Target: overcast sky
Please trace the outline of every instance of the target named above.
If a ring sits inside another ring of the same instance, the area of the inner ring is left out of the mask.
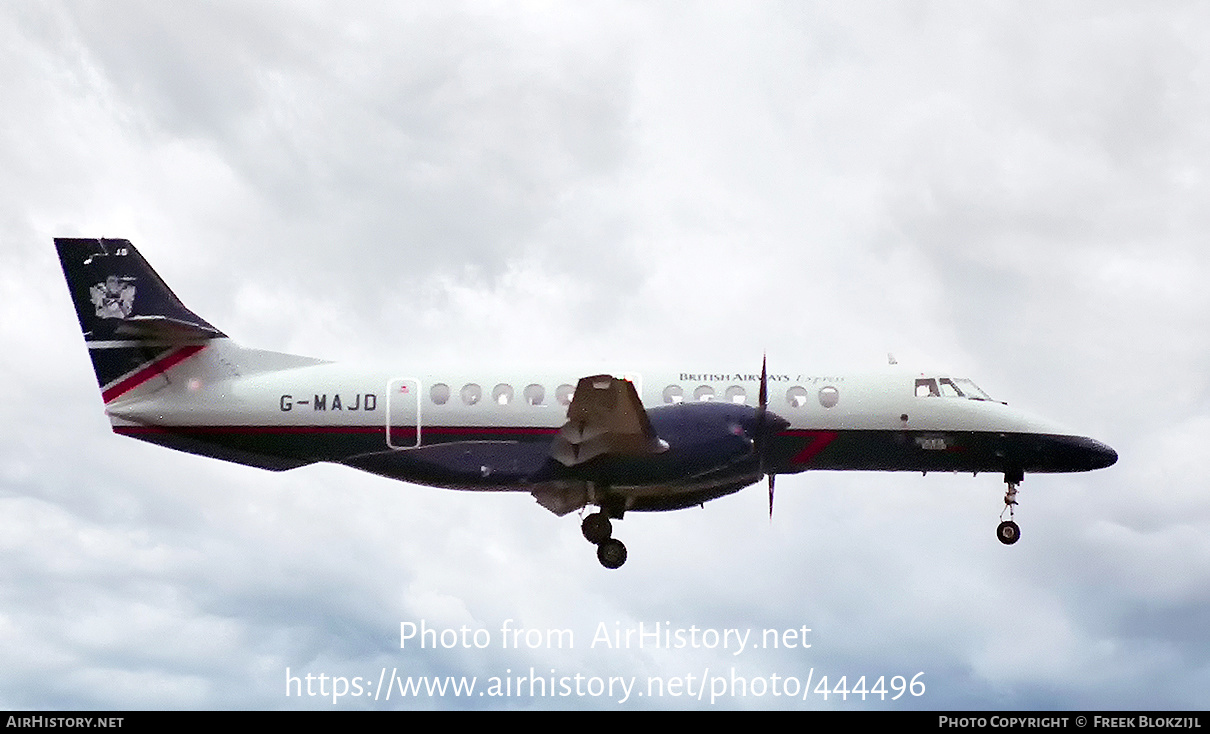
[[[286,697],[286,676],[466,675],[615,676],[739,675],[837,681],[922,674],[926,694],[893,702],[762,696],[722,697],[715,708],[1206,708],[1210,701],[1210,289],[1210,7],[1200,3],[519,3],[158,3],[28,2],[0,11],[0,235],[4,398],[0,412],[0,708],[710,708],[709,699],[597,696],[362,700]],[[680,513],[630,514],[616,527],[631,556],[618,572],[600,568],[573,515],[557,519],[525,494],[468,494],[407,485],[324,464],[276,474],[177,453],[111,434],[54,252],[53,236],[129,237],[190,308],[243,344],[334,359],[388,361],[409,375],[443,363],[490,371],[494,364],[601,364],[622,372],[653,364],[755,372],[765,350],[774,372],[881,367],[887,355],[971,377],[995,397],[1069,425],[1116,448],[1118,465],[1085,475],[1028,476],[1021,489],[1022,542],[1008,549],[993,537],[1004,495],[1001,477],[823,472],[781,478],[772,525],[759,487]],[[610,650],[589,646],[599,623],[713,629],[811,628],[809,650]],[[401,622],[490,630],[488,649],[400,650]],[[575,649],[501,650],[499,629],[507,619],[520,628],[574,630]]]

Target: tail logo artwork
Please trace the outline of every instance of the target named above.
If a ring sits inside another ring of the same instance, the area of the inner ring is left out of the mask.
[[[124,319],[132,313],[136,290],[134,284],[135,278],[111,275],[104,281],[93,285],[89,290],[91,300],[96,309],[95,313],[98,318],[111,319]]]

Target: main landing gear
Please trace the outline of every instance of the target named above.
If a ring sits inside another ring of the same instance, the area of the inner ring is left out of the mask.
[[[1023,479],[1023,471],[1019,470],[1007,470],[1004,475],[1007,488],[1004,499],[1005,507],[1000,516],[1002,521],[997,528],[997,537],[1004,545],[1012,545],[1020,539],[1020,529],[1013,519],[1015,507],[1018,503],[1016,499],[1019,484]],[[1010,515],[1008,520],[1002,519],[1006,511]]]
[[[582,523],[582,532],[587,540],[597,546],[597,556],[599,561],[605,568],[612,569],[618,568],[624,564],[627,558],[627,551],[625,545],[620,541],[611,537],[612,531],[612,524],[608,515],[603,510],[586,516]]]

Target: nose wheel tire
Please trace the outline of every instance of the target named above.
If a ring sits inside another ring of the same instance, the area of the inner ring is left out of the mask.
[[[1020,530],[1018,525],[1014,521],[1010,520],[1001,522],[997,529],[997,536],[1001,543],[1007,545],[1011,545],[1017,542],[1020,537]]]
[[[1002,521],[997,528],[997,537],[1002,544],[1007,545],[1015,544],[1020,539],[1020,527],[1012,520],[1017,504],[1018,487],[1023,478],[1023,473],[1019,469],[1005,470],[1006,493],[1004,497],[1005,508],[1000,515],[1002,520],[1005,513],[1009,514],[1010,519]]]
[[[598,544],[597,551],[597,557],[602,566],[609,569],[617,569],[625,563],[627,556],[627,551],[625,546],[622,542],[615,539],[609,538]]]

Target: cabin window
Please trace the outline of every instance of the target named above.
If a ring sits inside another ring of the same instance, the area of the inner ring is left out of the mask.
[[[663,392],[663,399],[665,404],[675,404],[683,402],[684,396],[683,389],[678,385],[668,385]]]
[[[715,396],[715,392],[714,388],[708,385],[702,385],[695,389],[694,394],[695,401],[703,402],[712,401]]]
[[[482,396],[482,389],[478,384],[472,383],[468,383],[462,388],[460,393],[462,402],[467,405],[474,405],[478,403]]]
[[[818,391],[818,399],[820,404],[825,408],[831,408],[837,405],[839,398],[838,389],[833,386],[825,386]]]
[[[742,386],[732,385],[725,390],[725,397],[728,402],[739,404],[746,404],[746,391]]]
[[[556,398],[559,403],[563,405],[570,405],[574,395],[574,386],[567,384],[561,384],[556,389]]]
[[[430,390],[430,397],[433,403],[437,405],[443,405],[448,402],[450,395],[450,389],[448,385],[443,383],[435,383]]]
[[[791,407],[798,408],[805,406],[808,396],[807,390],[801,386],[793,386],[787,390],[786,397],[786,401]]]
[[[499,383],[493,390],[492,394],[493,400],[496,404],[501,406],[510,404],[514,396],[514,392],[512,386],[504,383]]]
[[[545,391],[542,385],[536,384],[530,384],[523,390],[523,395],[527,403],[532,406],[539,406],[544,404],[545,396]]]

